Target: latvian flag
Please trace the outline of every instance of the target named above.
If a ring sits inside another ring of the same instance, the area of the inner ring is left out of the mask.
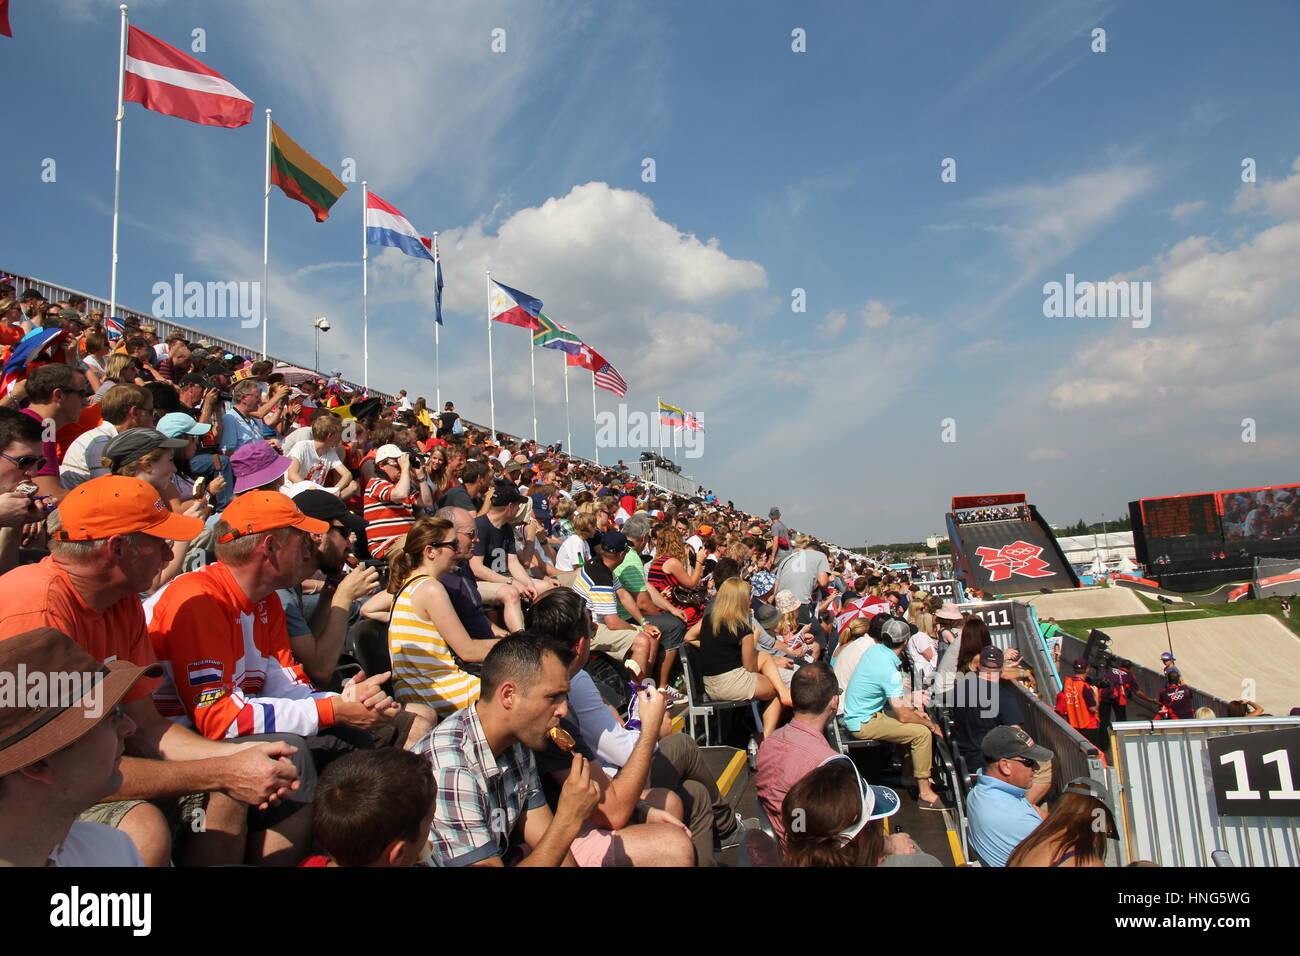
[[[493,280],[489,310],[491,320],[537,331],[543,328],[537,317],[541,314],[543,301]]]
[[[365,223],[366,243],[371,244],[395,247],[408,256],[433,261],[433,255],[423,242],[420,234],[398,210],[371,191],[366,196]]]
[[[594,380],[595,384],[614,393],[620,397],[625,397],[628,385],[615,368],[605,360],[602,365],[598,366],[594,374]]]
[[[125,101],[138,103],[148,109],[204,125],[233,128],[249,124],[254,104],[249,98],[210,67],[135,27],[129,26],[123,97]]]

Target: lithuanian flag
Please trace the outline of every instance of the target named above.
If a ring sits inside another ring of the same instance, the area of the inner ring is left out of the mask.
[[[330,209],[347,187],[324,166],[304,150],[276,124],[271,122],[271,182],[280,187],[288,197],[304,203],[311,208],[317,221],[322,222],[328,218]]]

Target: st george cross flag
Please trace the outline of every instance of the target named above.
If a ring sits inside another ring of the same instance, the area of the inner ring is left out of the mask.
[[[490,301],[490,320],[538,331],[542,327],[537,318],[541,314],[542,301],[491,279],[493,285]]]
[[[394,247],[409,256],[433,261],[433,255],[421,240],[420,234],[396,208],[379,197],[373,192],[366,192],[365,227],[366,243]]]
[[[148,109],[204,125],[233,128],[249,124],[254,103],[230,82],[205,64],[133,26],[129,26],[123,95],[123,100],[138,103]]]
[[[533,344],[540,347],[558,349],[575,356],[580,352],[582,344],[579,338],[567,328],[560,324],[539,313],[537,320],[540,326],[533,334]]]
[[[606,361],[594,371],[594,380],[595,384],[614,393],[620,397],[625,397],[628,386],[626,382],[611,364]]]

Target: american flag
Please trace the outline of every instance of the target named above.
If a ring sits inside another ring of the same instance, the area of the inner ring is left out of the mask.
[[[620,397],[625,397],[628,386],[626,382],[612,365],[607,361],[594,372],[594,380],[595,384],[614,393]]]

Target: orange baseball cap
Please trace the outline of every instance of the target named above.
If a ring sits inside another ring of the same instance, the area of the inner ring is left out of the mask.
[[[224,543],[246,535],[262,533],[288,527],[295,527],[308,532],[323,534],[329,530],[328,522],[309,517],[301,512],[289,497],[279,492],[253,490],[238,496],[222,513],[221,517],[233,530],[217,539]]]
[[[188,541],[194,538],[203,530],[204,524],[200,519],[175,513],[167,507],[158,493],[149,483],[134,477],[107,475],[86,481],[69,492],[58,507],[61,529],[54,537],[63,541],[84,541],[102,539],[115,535],[141,532],[167,540]]]
[[[697,527],[695,532],[700,536],[709,536],[713,534],[714,530],[710,525],[705,524]]]

